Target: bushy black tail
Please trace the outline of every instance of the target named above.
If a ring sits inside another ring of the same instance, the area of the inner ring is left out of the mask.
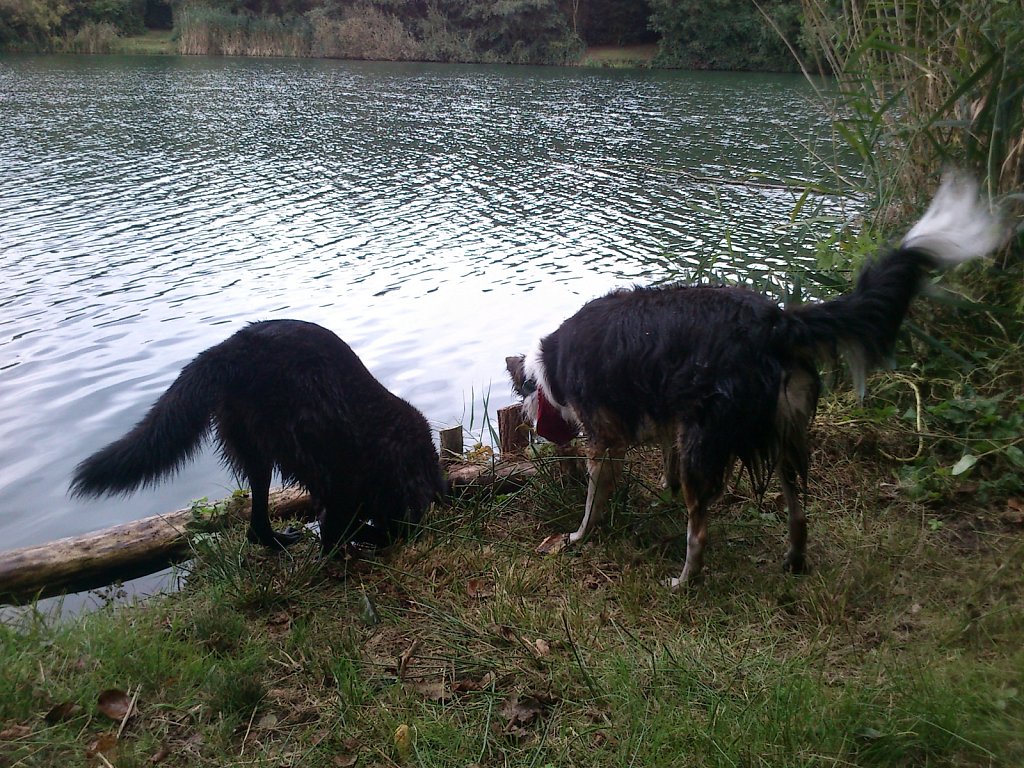
[[[212,350],[208,350],[185,367],[171,386],[157,401],[142,420],[125,435],[83,461],[76,468],[70,488],[72,496],[94,496],[109,493],[129,493],[142,486],[150,486],[173,474],[194,456],[211,427],[211,420],[220,388],[216,371],[209,358]]]
[[[863,395],[865,374],[882,363],[891,355],[900,326],[927,273],[933,269],[947,267],[987,255],[1001,244],[1003,234],[999,219],[979,198],[976,182],[960,177],[946,176],[931,205],[895,250],[891,250],[865,269],[852,292],[830,301],[797,307],[786,312],[780,328],[781,342],[789,346],[806,349],[818,359],[841,353],[846,357],[858,392]]]

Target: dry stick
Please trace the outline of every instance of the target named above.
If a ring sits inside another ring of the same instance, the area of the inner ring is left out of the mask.
[[[136,689],[125,714],[122,719],[120,726],[117,732],[117,738],[120,739],[125,728],[128,720],[135,710],[136,703],[141,689],[141,683]]]
[[[415,655],[421,642],[417,637],[407,649],[398,656],[397,663],[397,675],[400,680],[404,679],[408,666]]]
[[[251,731],[252,724],[256,713],[258,705],[254,707],[252,713],[248,722],[247,728],[242,740],[239,755],[239,759],[243,756],[245,744],[249,735]]]

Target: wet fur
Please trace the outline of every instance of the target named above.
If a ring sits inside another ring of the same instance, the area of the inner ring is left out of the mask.
[[[253,493],[249,538],[270,547],[290,544],[298,535],[272,531],[268,511],[269,490],[275,468],[285,483],[303,486],[322,507],[321,542],[326,553],[354,539],[380,545],[403,533],[445,490],[428,423],[419,411],[381,385],[342,339],[318,325],[294,320],[255,322],[195,357],[133,430],[79,464],[71,485],[73,495],[127,493],[169,477],[194,456],[212,431],[226,465],[247,481]]]
[[[702,568],[709,508],[720,494],[737,460],[743,464],[760,495],[774,473],[778,473],[789,512],[790,546],[784,565],[795,573],[806,569],[806,522],[800,498],[808,474],[808,432],[821,389],[819,363],[845,353],[860,388],[866,371],[881,364],[891,354],[902,321],[928,270],[984,255],[1000,241],[996,219],[978,203],[972,183],[947,179],[928,212],[901,244],[864,269],[853,291],[831,301],[783,309],[765,297],[742,288],[676,285],[619,290],[590,302],[539,343],[530,355],[505,358],[510,377],[531,418],[538,419],[539,389],[567,423],[579,425],[587,436],[589,483],[583,521],[567,542],[579,542],[604,516],[627,448],[643,442],[662,446],[665,485],[684,500],[689,512],[685,568],[672,587],[696,576]]]

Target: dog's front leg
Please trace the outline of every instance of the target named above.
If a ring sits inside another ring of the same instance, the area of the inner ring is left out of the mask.
[[[682,488],[688,512],[686,561],[681,576],[677,578],[672,578],[667,581],[668,587],[675,589],[683,584],[694,580],[702,572],[704,551],[707,540],[707,529],[708,517],[707,512],[708,502],[697,494],[689,483],[683,481]]]
[[[620,473],[625,451],[608,449],[589,456],[587,462],[589,481],[584,517],[577,531],[570,534],[568,540],[570,544],[577,543],[590,533],[592,528],[600,524],[607,513],[611,496]]]
[[[673,499],[677,497],[680,491],[681,484],[680,453],[678,446],[678,440],[674,438],[670,440],[663,440],[661,444],[663,471],[661,482],[663,488],[669,491]]]

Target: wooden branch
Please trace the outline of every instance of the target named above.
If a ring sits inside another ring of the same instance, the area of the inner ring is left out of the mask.
[[[223,513],[206,519],[198,518],[192,508],[182,509],[163,515],[157,515],[81,536],[68,538],[0,553],[0,602],[19,602],[72,591],[80,591],[155,572],[189,556],[187,533],[217,530],[248,520],[251,505],[248,498],[229,499],[223,506]],[[309,496],[295,489],[288,488],[272,491],[270,502],[273,515],[278,518],[311,519],[315,514]]]
[[[519,461],[478,464],[464,464],[452,466],[448,471],[448,477],[453,495],[459,496],[487,490],[498,493],[523,487],[529,479],[537,474],[537,469],[530,461]]]

